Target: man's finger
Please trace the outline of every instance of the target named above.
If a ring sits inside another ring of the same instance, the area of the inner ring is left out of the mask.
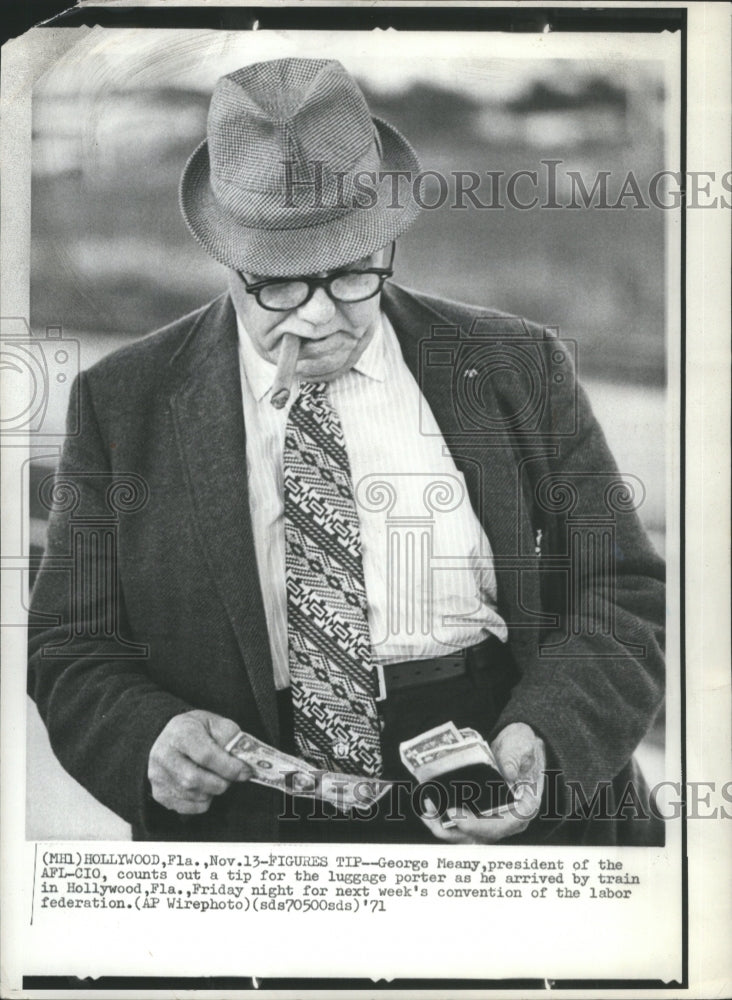
[[[213,738],[207,734],[207,739],[191,748],[189,755],[195,763],[229,782],[243,779],[243,776],[249,777],[253,773],[247,764],[227,752],[215,742]]]
[[[179,794],[183,797],[189,797],[193,794],[202,794],[210,797],[223,794],[229,788],[230,782],[206,769],[200,767],[187,757],[179,755],[170,774]]]
[[[174,733],[172,745],[179,753],[197,765],[229,782],[237,780],[242,772],[242,763],[224,750],[216,741],[210,731],[210,721],[190,716],[185,725]],[[227,728],[233,728],[235,733],[239,730],[234,723],[224,719],[220,721],[227,723]]]
[[[529,822],[528,818],[514,815],[510,811],[496,816],[478,817],[470,815],[455,816],[456,825],[455,830],[460,832],[472,842],[495,843],[508,837],[524,832]]]
[[[466,843],[464,837],[457,831],[451,828],[444,827],[437,809],[430,798],[425,797],[424,810],[420,817],[422,821],[427,827],[433,835],[439,839],[449,843]]]
[[[540,773],[543,774],[546,768],[546,752],[544,742],[539,738],[537,738],[533,748],[533,760],[535,769]]]
[[[533,745],[523,746],[515,746],[500,759],[505,779],[510,783],[532,774],[536,767],[535,749]]]
[[[512,758],[501,760],[501,766],[504,779],[510,787],[515,782],[519,775],[519,769],[514,759]]]
[[[444,828],[441,821],[438,817],[423,814],[419,817],[425,825],[436,838],[448,843],[462,844],[471,843],[470,838],[457,828]]]
[[[542,758],[540,752],[540,741],[537,740],[533,745],[524,752],[520,759],[519,766],[519,775],[522,777],[532,777],[542,770]]]
[[[200,802],[211,802],[212,794],[196,787],[186,788],[173,776],[167,774],[164,778],[151,781],[151,790],[154,799],[162,804],[166,804],[167,799],[174,799],[193,803]]]
[[[210,797],[205,797],[199,800],[194,800],[187,798],[180,798],[172,794],[168,794],[156,800],[166,808],[176,812],[182,815],[200,815],[208,811],[212,800]]]

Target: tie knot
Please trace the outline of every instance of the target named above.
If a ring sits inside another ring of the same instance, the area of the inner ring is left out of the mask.
[[[303,382],[300,386],[300,395],[303,397],[308,397],[312,399],[323,398],[327,390],[328,384],[325,382]]]
[[[295,402],[295,405],[313,412],[324,412],[329,408],[329,404],[327,400],[326,394],[328,387],[328,383],[324,382],[301,382],[299,392]]]

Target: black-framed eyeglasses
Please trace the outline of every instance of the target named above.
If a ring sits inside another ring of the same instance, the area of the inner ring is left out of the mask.
[[[254,295],[258,303],[263,309],[271,311],[287,311],[298,308],[310,300],[318,288],[322,288],[334,302],[348,304],[364,301],[377,295],[383,287],[385,281],[393,275],[393,264],[396,245],[394,241],[388,266],[379,268],[346,268],[333,271],[322,277],[307,275],[290,278],[270,278],[251,283],[239,271],[248,293]]]

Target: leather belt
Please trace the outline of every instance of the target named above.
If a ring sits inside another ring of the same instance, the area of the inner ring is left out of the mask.
[[[485,640],[478,644],[441,657],[407,661],[390,664],[375,664],[379,683],[379,693],[375,700],[379,702],[384,700],[394,691],[451,679],[466,674],[470,668],[487,666],[491,647],[501,642],[494,636],[490,636]]]

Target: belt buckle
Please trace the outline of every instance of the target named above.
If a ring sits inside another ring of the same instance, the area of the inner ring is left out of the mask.
[[[378,684],[378,693],[374,699],[377,702],[381,702],[386,700],[387,694],[386,684],[383,664],[376,662],[373,665],[375,670]]]

